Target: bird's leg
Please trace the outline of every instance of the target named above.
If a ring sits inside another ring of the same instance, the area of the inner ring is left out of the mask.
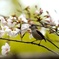
[[[35,40],[30,43],[32,43],[38,40]],[[41,41],[41,39],[39,43],[40,45]]]
[[[35,41],[31,41],[34,42],[38,40],[33,40]]]
[[[41,39],[39,43],[40,45],[41,41]]]

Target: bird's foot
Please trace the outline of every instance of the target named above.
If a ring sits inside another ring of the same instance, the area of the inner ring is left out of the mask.
[[[32,43],[36,42],[34,41],[30,42]]]
[[[32,43],[36,42],[34,41],[30,42]]]
[[[33,43],[33,42],[34,41],[30,42]]]
[[[39,44],[40,46],[40,43]]]

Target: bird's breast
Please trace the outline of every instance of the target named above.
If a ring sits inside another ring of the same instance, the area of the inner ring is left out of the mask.
[[[32,33],[33,37],[37,40],[42,40],[43,39],[37,32],[33,30]]]

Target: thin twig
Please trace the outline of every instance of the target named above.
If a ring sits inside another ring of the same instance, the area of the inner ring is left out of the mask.
[[[57,53],[46,47],[44,45],[38,44],[31,42],[27,42],[23,41],[15,40],[4,38],[0,38],[0,40],[6,40],[11,41],[24,43],[29,44],[31,44],[43,47],[44,48],[53,53],[57,55],[59,55]]]
[[[49,38],[47,34],[46,35],[46,40],[52,44],[57,48],[59,49],[59,47],[52,42],[50,38]]]

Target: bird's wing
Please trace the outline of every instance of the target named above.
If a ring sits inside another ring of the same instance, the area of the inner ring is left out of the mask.
[[[44,39],[46,41],[45,37],[44,36],[40,31],[36,30],[39,35],[41,35],[42,39]]]

